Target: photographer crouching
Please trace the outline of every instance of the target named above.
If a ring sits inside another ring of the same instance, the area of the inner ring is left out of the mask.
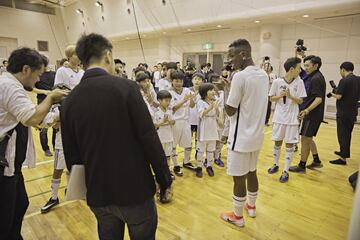
[[[360,81],[359,77],[353,74],[354,67],[353,63],[349,62],[345,62],[340,65],[340,74],[342,78],[339,83],[338,87],[332,82],[333,91],[326,96],[336,98],[336,106],[337,112],[336,114],[337,132],[338,141],[340,146],[340,152],[337,151],[333,152],[341,158],[334,160],[330,161],[331,164],[346,165],[346,159],[350,157],[351,134],[355,123],[358,112],[358,101],[360,97],[360,91],[359,87]]]

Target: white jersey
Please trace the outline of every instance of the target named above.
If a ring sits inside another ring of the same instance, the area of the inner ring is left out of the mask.
[[[217,110],[213,109],[204,116],[202,116],[202,114],[205,110],[209,108],[210,105],[205,101],[201,99],[201,100],[198,101],[197,106],[198,111],[200,119],[199,123],[198,128],[197,136],[199,141],[206,141],[219,140],[218,130],[218,126],[216,118],[216,111]]]
[[[298,117],[299,113],[299,105],[291,100],[290,98],[285,97],[285,104],[284,101],[284,97],[275,102],[275,110],[273,116],[273,123],[283,124],[288,125],[299,125],[299,121]],[[305,87],[303,81],[298,77],[291,82],[292,83],[287,83],[285,79],[281,78],[276,79],[273,83],[268,96],[279,96],[282,90],[289,89],[292,96],[300,98],[304,98],[307,96]]]
[[[167,79],[164,78],[162,79],[159,80],[158,88],[159,86],[159,91],[164,90],[170,91],[172,88],[171,81],[170,83]]]
[[[77,85],[79,84],[84,72],[81,68],[77,72],[70,68],[71,67],[66,67],[62,66],[64,67],[60,67],[56,72],[54,83],[54,85],[62,83],[62,84],[66,84],[68,86],[72,89]]]
[[[157,87],[159,87],[159,83],[161,75],[159,71],[155,71],[157,72],[154,72],[153,81],[154,79],[155,87],[159,88]]]
[[[173,130],[171,125],[166,125],[164,126],[160,126],[157,132],[160,139],[161,143],[166,143],[173,142]],[[166,114],[171,121],[173,119],[172,115],[172,111],[171,109],[167,109],[165,112],[159,107],[157,111],[155,112],[154,117],[154,123],[158,124],[163,122]]]
[[[222,124],[226,123],[225,122],[225,112],[224,107],[225,109],[225,105],[224,100],[225,102],[224,95],[224,91],[219,91],[217,95],[215,95],[215,102],[216,100],[219,104],[219,106],[220,116],[222,120]],[[219,125],[219,130],[224,128],[224,126],[220,127]]]
[[[268,102],[268,89],[269,81],[268,76],[265,71],[255,66],[248,66],[243,70],[235,73],[232,79],[229,96],[227,101],[227,105],[237,109],[237,111],[230,119],[230,126],[228,142],[230,150],[240,152],[253,152],[261,149],[264,137],[264,125]]]
[[[194,99],[195,103],[195,107],[194,108],[190,108],[189,117],[190,126],[191,125],[195,125],[197,126],[199,122],[199,116],[197,107],[197,103],[201,98],[201,96],[196,92],[192,89],[191,89],[194,94],[196,94],[195,101]]]
[[[190,100],[189,100],[180,107],[177,111],[173,113],[174,120],[188,120],[189,118],[190,104]],[[174,90],[170,90],[169,92],[171,93],[172,97],[171,101],[170,108],[172,108],[176,105],[181,101],[183,100],[185,96],[191,93],[191,90],[187,88],[183,88],[183,89],[180,95]]]

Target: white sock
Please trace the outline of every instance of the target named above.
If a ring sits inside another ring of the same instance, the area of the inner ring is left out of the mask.
[[[294,147],[290,147],[292,148],[286,148],[286,153],[285,162],[284,171],[289,172],[289,170],[292,160],[294,151]]]
[[[173,148],[172,157],[171,156],[174,166],[178,166],[177,159],[176,148],[177,147]]]
[[[51,184],[51,197],[54,201],[55,200],[58,198],[58,190],[60,185],[61,179],[52,179]]]
[[[281,146],[278,146],[274,145],[274,152],[273,150],[274,161],[275,165],[279,166],[279,161],[281,150]]]
[[[184,151],[184,163],[189,163],[190,162],[191,148],[185,148]]]
[[[248,190],[247,195],[247,203],[252,207],[254,207],[256,203],[257,195],[258,197],[258,192],[249,192]]]
[[[207,152],[206,155],[207,161],[207,165],[205,166],[210,167],[213,165],[214,157],[214,152]]]
[[[243,216],[243,210],[246,199],[246,195],[245,197],[238,197],[234,195],[233,198],[234,212],[236,216],[241,217]]]
[[[217,141],[216,143],[215,158],[216,159],[220,159],[220,156],[222,148],[224,144],[220,141]]]
[[[198,150],[197,157],[197,167],[202,167],[204,160],[204,153],[203,152],[199,152]]]

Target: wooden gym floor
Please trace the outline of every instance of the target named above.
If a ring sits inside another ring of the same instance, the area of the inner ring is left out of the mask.
[[[260,189],[257,204],[257,218],[253,219],[245,216],[245,228],[239,229],[221,220],[219,216],[222,211],[232,210],[232,178],[226,175],[226,169],[215,166],[215,177],[211,178],[205,174],[202,179],[196,178],[194,173],[185,169],[183,178],[177,177],[174,183],[174,197],[171,203],[164,205],[158,203],[158,209],[159,221],[157,233],[157,239],[162,240],[191,239],[200,240],[237,239],[276,240],[308,239],[329,240],[346,240],[352,208],[354,193],[347,180],[348,176],[359,168],[360,160],[360,125],[355,125],[352,137],[352,156],[347,166],[334,166],[327,162],[336,158],[332,151],[338,150],[335,121],[329,119],[329,124],[322,124],[316,139],[320,157],[324,164],[324,168],[317,170],[308,170],[306,174],[297,174],[291,173],[289,182],[284,184],[279,182],[280,173],[272,175],[267,174],[267,168],[273,164],[272,152],[273,146],[271,139],[271,127],[265,128],[265,138],[258,165],[258,170]],[[52,211],[46,214],[40,214],[40,209],[50,197],[50,186],[53,163],[52,157],[48,158],[44,156],[39,143],[38,131],[34,130],[33,134],[35,138],[37,154],[37,169],[23,169],[30,205],[24,220],[22,233],[26,240],[34,239],[69,240],[88,240],[97,239],[96,219],[85,203],[81,201],[71,202],[64,202],[65,175],[63,176],[59,194],[61,204]],[[283,168],[285,151],[283,146],[280,163]],[[226,160],[227,148],[223,147],[222,158]],[[299,153],[295,153],[293,163],[297,163],[299,159]],[[178,159],[182,160],[183,155],[180,151]]]

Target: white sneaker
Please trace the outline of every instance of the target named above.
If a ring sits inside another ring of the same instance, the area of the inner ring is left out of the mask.
[[[254,207],[250,206],[247,202],[244,207],[247,211],[249,216],[253,218],[257,217],[256,216],[256,206],[252,206]]]

